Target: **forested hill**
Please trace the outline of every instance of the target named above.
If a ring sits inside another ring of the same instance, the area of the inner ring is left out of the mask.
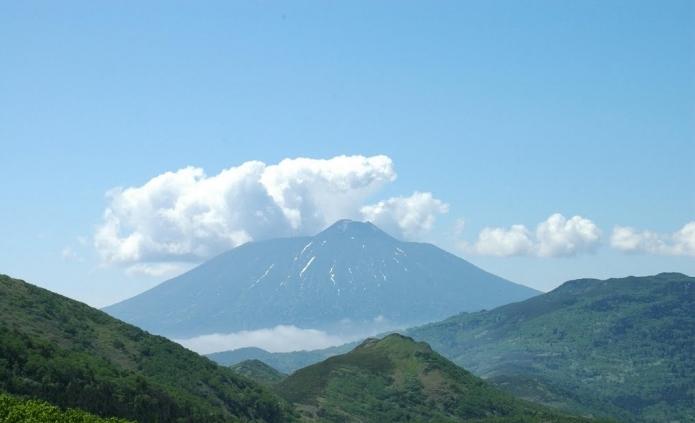
[[[368,339],[349,353],[336,356],[293,373],[277,385],[276,389],[289,400],[297,404],[302,420],[309,422],[463,422],[555,422],[583,422],[591,420],[577,417],[564,416],[547,408],[516,399],[492,386],[452,363],[434,351],[426,344],[398,334],[391,334],[382,339]]]
[[[663,422],[668,421],[695,422],[695,278],[676,273],[663,273],[653,276],[602,280],[584,279],[569,281],[549,293],[489,311],[461,314],[452,318],[408,331],[414,338],[428,342],[433,348],[458,364],[521,397],[577,412],[612,415],[629,421]]]
[[[44,400],[59,406],[79,408],[100,416],[112,416],[146,422],[198,422],[249,421],[282,422],[290,419],[289,409],[283,401],[259,385],[162,337],[155,336],[117,320],[89,306],[4,275],[0,276],[0,391]]]
[[[249,360],[246,360],[229,367],[237,373],[264,385],[272,385],[277,383],[284,379],[287,375],[278,371],[278,370],[259,360],[253,359]]]

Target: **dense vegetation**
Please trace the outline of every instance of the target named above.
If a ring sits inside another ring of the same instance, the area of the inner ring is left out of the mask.
[[[655,276],[602,280],[583,279],[568,282],[551,292],[525,301],[477,313],[464,313],[441,322],[410,330],[409,335],[429,343],[436,350],[460,365],[520,397],[577,412],[615,416],[621,420],[658,422],[673,421],[695,421],[695,279],[681,274],[667,273]]]
[[[235,372],[259,383],[265,385],[272,385],[277,383],[284,379],[287,375],[280,372],[260,360],[253,359],[251,360],[246,360],[229,367]]]
[[[509,422],[575,422],[586,421],[581,418],[561,416],[539,406],[515,399],[511,396],[502,392],[445,359],[424,343],[418,343],[409,338],[394,334],[381,340],[369,339],[349,353],[330,358],[322,362],[297,371],[276,385],[276,389],[289,400],[297,404],[304,421],[339,422],[402,422],[413,421],[460,422],[464,421]]]
[[[101,416],[115,416],[139,421],[158,422],[184,421],[188,422],[245,421],[285,422],[290,416],[282,401],[264,388],[164,338],[151,335],[137,328],[114,319],[104,313],[77,302],[4,275],[0,276],[0,391],[41,399],[62,407],[76,407]]]
[[[671,273],[651,277],[570,281],[550,293],[488,311],[460,314],[449,319],[407,331],[411,336],[429,342],[442,356],[427,345],[397,334],[366,341],[350,351],[297,371],[288,377],[261,362],[249,360],[229,370],[161,337],[154,336],[85,305],[0,274],[0,422],[39,421],[91,422],[107,421],[96,416],[152,422],[290,421],[298,418],[286,401],[296,404],[302,421],[351,422],[399,422],[403,421],[578,422],[583,418],[559,415],[549,409],[514,398],[509,394],[587,416],[609,416],[628,421],[695,421],[695,278]],[[349,349],[348,345],[321,351],[282,355],[278,362],[291,366],[302,360],[322,358]],[[447,360],[444,356],[488,380],[484,382]]]
[[[0,423],[95,423],[130,423],[126,420],[115,418],[104,418],[93,415],[77,409],[70,409],[64,410],[43,401],[20,399],[0,392]]]

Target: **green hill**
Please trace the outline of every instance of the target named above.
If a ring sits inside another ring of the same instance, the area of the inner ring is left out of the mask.
[[[21,399],[7,394],[0,393],[0,422],[5,423],[18,423],[23,422],[44,423],[129,423],[129,421],[116,418],[104,418],[93,415],[77,409],[71,409],[63,410],[57,407],[42,401]]]
[[[246,360],[240,363],[230,366],[230,369],[239,374],[264,385],[272,385],[279,382],[284,379],[287,375],[280,372],[259,360],[253,359],[251,360]]]
[[[339,355],[297,371],[278,384],[276,388],[283,396],[297,405],[304,421],[339,422],[401,422],[410,421],[463,422],[485,421],[496,422],[579,422],[585,419],[557,415],[539,406],[515,399],[488,384],[447,360],[431,349],[428,345],[397,334],[392,334],[381,340],[370,338],[347,354]]]
[[[192,352],[164,338],[151,335],[133,326],[124,323],[88,306],[4,275],[0,276],[0,391],[44,400],[61,407],[74,407],[102,416],[113,416],[140,421],[155,422],[184,421],[188,422],[247,421],[281,422],[289,419],[287,409],[277,397],[255,383]]]
[[[663,273],[655,276],[603,280],[585,279],[570,281],[550,293],[488,311],[461,314],[443,321],[407,331],[409,335],[429,343],[436,350],[463,367],[520,397],[576,412],[610,415],[628,421],[671,422],[695,422],[695,278],[675,273]]]

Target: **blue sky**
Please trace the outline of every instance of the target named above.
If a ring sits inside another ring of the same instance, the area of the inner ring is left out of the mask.
[[[695,217],[695,6],[689,1],[634,2],[479,1],[207,2],[202,5],[189,2],[50,3],[29,1],[0,3],[0,141],[2,156],[0,193],[6,201],[0,209],[0,271],[102,307],[148,288],[164,279],[127,272],[122,262],[106,262],[93,242],[111,200],[105,194],[115,187],[140,187],[157,175],[191,166],[202,168],[209,177],[253,159],[272,165],[286,158],[329,159],[338,155],[389,156],[397,176],[354,207],[425,191],[449,206],[447,213],[436,213],[436,223],[417,239],[428,240],[506,278],[546,290],[570,278],[619,276],[674,271],[695,274],[695,256],[675,244],[674,235]],[[482,229],[524,225],[533,240],[537,225],[555,213],[587,219],[601,231],[600,240],[574,254],[539,256],[531,246],[504,257],[480,253],[475,244]],[[628,251],[610,245],[614,226],[632,227],[640,245]],[[466,221],[462,233],[453,233],[458,219]]]

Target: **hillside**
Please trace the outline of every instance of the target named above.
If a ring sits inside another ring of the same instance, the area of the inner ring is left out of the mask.
[[[162,421],[213,422],[247,420],[274,422],[287,421],[288,413],[277,397],[258,385],[162,337],[154,336],[80,303],[4,275],[0,276],[0,391],[41,399],[62,407],[74,407],[102,416],[113,416],[140,421]]]
[[[211,333],[224,333],[273,327],[280,324],[331,331],[361,332],[365,327],[372,328],[378,323],[380,330],[435,321],[462,311],[475,311],[529,298],[539,292],[487,273],[462,259],[429,244],[399,241],[369,223],[342,220],[313,237],[283,238],[244,244],[218,256],[184,274],[163,283],[137,296],[103,309],[111,315],[155,333],[177,338],[182,338]]]
[[[397,334],[392,334],[380,340],[371,337],[349,353],[330,358],[322,362],[297,371],[275,387],[285,398],[297,404],[304,421],[339,422],[394,422],[417,421],[458,422],[469,421],[522,422],[526,421],[579,422],[584,419],[560,416],[541,407],[518,400],[496,389],[432,351],[428,345]]]
[[[257,382],[264,385],[272,385],[277,383],[284,379],[287,375],[278,371],[272,367],[259,360],[252,359],[254,360],[246,360],[231,366],[230,369],[237,373]]]
[[[695,278],[675,273],[663,273],[655,276],[603,280],[585,279],[571,281],[546,294],[489,311],[461,314],[441,322],[427,325],[407,332],[411,337],[428,342],[437,351],[463,367],[520,397],[572,411],[611,415],[625,420],[657,422],[672,421],[695,421]]]

